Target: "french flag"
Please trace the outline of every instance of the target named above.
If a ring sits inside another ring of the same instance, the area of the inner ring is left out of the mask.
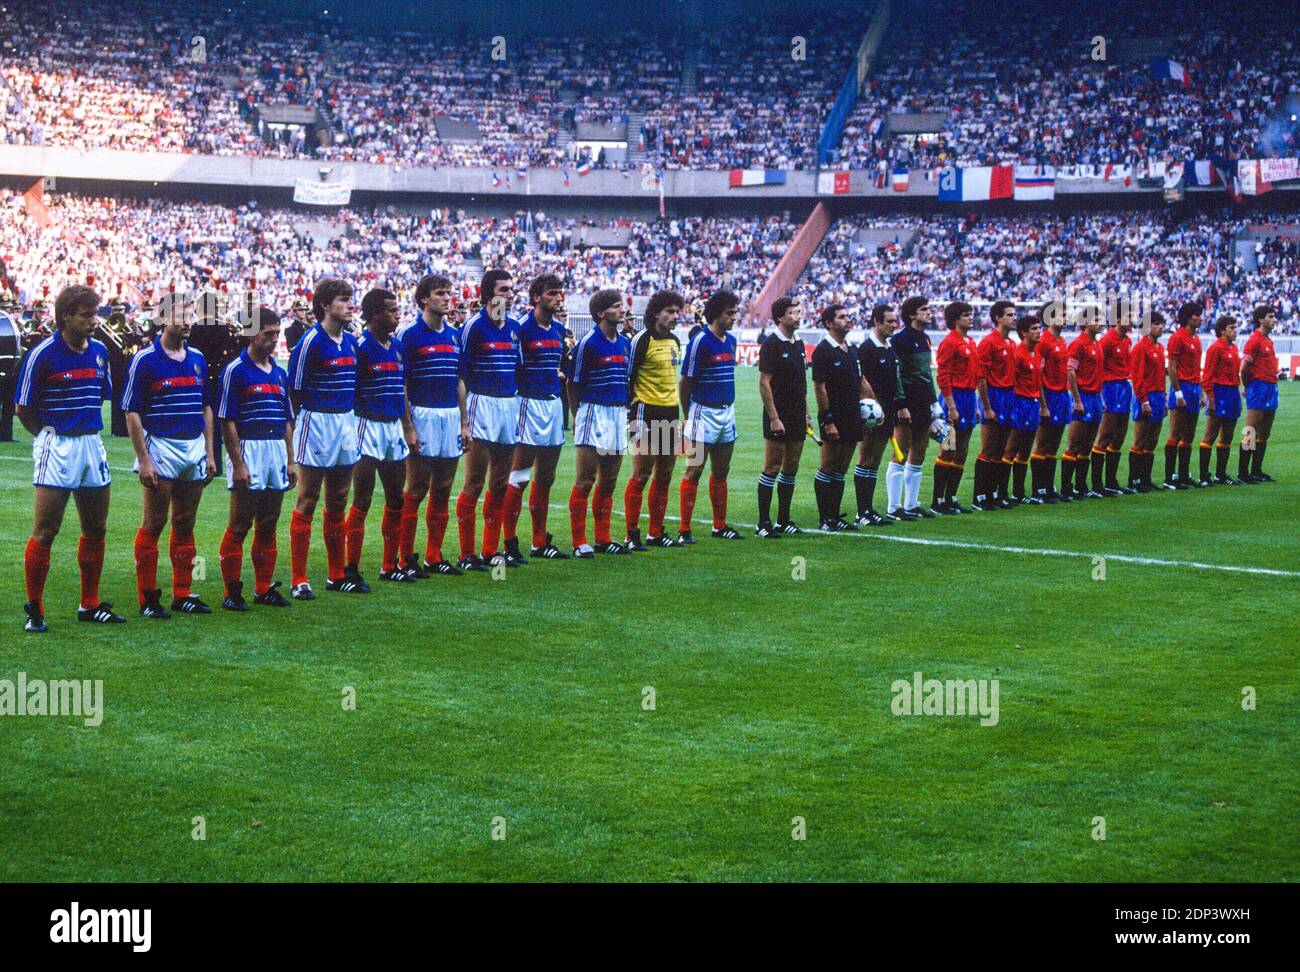
[[[1168,58],[1154,57],[1150,59],[1150,76],[1154,79],[1171,79],[1177,81],[1185,88],[1190,88],[1192,83],[1191,72],[1181,63]]]
[[[563,186],[568,189],[571,185],[569,172],[566,170],[562,170],[563,180]]]
[[[1012,198],[1014,187],[1014,166],[1009,164],[995,166],[971,167],[948,167],[942,170],[939,183],[938,200],[948,202],[980,201]]]
[[[893,191],[898,192],[907,192],[909,188],[910,179],[908,167],[902,166],[897,166],[892,170],[891,179]]]
[[[588,159],[578,166],[577,172],[580,177],[584,177],[590,174],[592,170],[592,162]]]
[[[1055,170],[1053,166],[1031,165],[1015,166],[1015,173],[1013,197],[1018,200],[1050,200],[1055,198]]]
[[[729,188],[785,184],[786,180],[784,170],[756,170],[734,169],[729,171]]]
[[[1184,168],[1186,186],[1208,186],[1218,184],[1220,180],[1218,171],[1212,161],[1207,159],[1188,160]]]
[[[497,173],[494,170],[491,177],[492,187],[497,188],[501,186],[501,180]]]
[[[526,178],[528,175],[528,169],[523,166],[519,166],[516,171],[517,175],[521,178]]]

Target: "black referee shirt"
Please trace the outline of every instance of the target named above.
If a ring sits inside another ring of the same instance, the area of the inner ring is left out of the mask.
[[[829,338],[824,338],[815,348],[812,358],[812,372],[813,382],[824,382],[832,420],[837,424],[860,421],[859,406],[861,391],[859,363],[853,348],[847,344],[842,348],[832,343]]]
[[[883,345],[877,344],[874,333],[869,331],[865,339],[857,350],[862,373],[876,394],[878,402],[886,414],[891,414],[906,406],[897,356],[892,346],[887,342]]]
[[[798,336],[788,342],[778,331],[766,337],[760,348],[758,368],[760,372],[771,375],[771,386],[774,404],[783,422],[788,425],[787,418],[802,422],[807,414],[806,352],[804,344]]]

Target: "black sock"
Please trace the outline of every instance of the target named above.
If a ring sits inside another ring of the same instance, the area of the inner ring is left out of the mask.
[[[1056,456],[1044,457],[1044,477],[1045,489],[1049,494],[1055,492],[1054,488],[1057,460]]]
[[[980,456],[976,459],[974,476],[973,495],[974,502],[983,504],[987,498],[989,462]]]
[[[949,467],[949,473],[944,501],[947,504],[952,504],[957,502],[957,492],[959,485],[964,473],[964,465],[956,464]]]
[[[1263,474],[1262,466],[1266,447],[1266,440],[1256,440],[1256,448],[1253,454],[1251,471],[1253,475],[1258,476]]]
[[[1239,445],[1238,450],[1238,478],[1244,480],[1250,473],[1250,468],[1252,452],[1245,449]]]
[[[1179,449],[1177,445],[1167,443],[1165,447],[1165,482],[1171,482],[1178,478],[1178,467]]]
[[[1028,463],[1017,460],[1011,466],[1013,474],[1013,494],[1016,499],[1024,498],[1025,494],[1025,481],[1028,470]]]
[[[947,479],[952,467],[936,460],[933,469],[933,482],[932,507],[940,507],[945,501]]]
[[[788,476],[780,472],[777,477],[776,493],[778,500],[778,523],[788,523],[790,516],[790,508],[797,478],[792,474]]]
[[[835,474],[833,480],[829,485],[828,496],[830,511],[830,516],[839,517],[842,511],[842,501],[845,488],[845,478],[843,474]]]
[[[1105,454],[1105,465],[1106,473],[1105,480],[1107,488],[1118,489],[1118,471],[1120,459],[1120,453],[1118,449],[1113,450],[1108,448]]]
[[[1060,494],[1071,494],[1073,491],[1073,484],[1075,477],[1075,467],[1078,460],[1072,453],[1067,453],[1061,457],[1061,461]]]
[[[1218,445],[1216,448],[1216,475],[1220,478],[1227,478],[1227,466],[1230,455],[1231,447],[1224,445]]]
[[[1209,472],[1212,447],[1206,443],[1201,443],[1199,460],[1200,470],[1200,478],[1203,480],[1209,479],[1210,474]]]
[[[1039,496],[1046,493],[1046,488],[1043,483],[1043,474],[1045,470],[1045,465],[1044,460],[1040,457],[1031,457],[1029,461],[1031,489],[1034,496]]]
[[[1190,444],[1180,444],[1178,447],[1178,477],[1180,481],[1186,481],[1190,479],[1190,468],[1191,448]]]
[[[774,477],[762,472],[759,477],[757,490],[758,494],[758,507],[760,524],[770,522],[770,516],[771,502],[776,481]]]
[[[1103,472],[1107,453],[1103,450],[1099,450],[1094,448],[1090,455],[1091,474],[1092,486],[1093,491],[1100,493],[1104,489]]]
[[[824,522],[828,517],[829,500],[828,493],[831,482],[829,475],[819,470],[814,479],[814,487],[818,511],[819,522]]]
[[[860,514],[864,513],[872,507],[876,478],[876,471],[857,464],[854,473],[854,480],[857,511]]]
[[[1089,491],[1089,474],[1091,470],[1091,462],[1090,453],[1076,458],[1075,463],[1076,468],[1075,472],[1076,476],[1076,491],[1080,493],[1085,493]]]
[[[1133,487],[1142,483],[1142,464],[1144,456],[1141,451],[1134,449],[1130,449],[1129,454],[1129,473],[1128,486]]]

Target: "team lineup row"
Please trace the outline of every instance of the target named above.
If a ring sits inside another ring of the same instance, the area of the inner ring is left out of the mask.
[[[401,326],[397,295],[374,288],[359,303],[365,331],[353,335],[354,290],[340,279],[321,280],[311,299],[316,323],[292,346],[287,372],[273,358],[282,326],[275,312],[261,307],[247,346],[210,386],[204,357],[186,343],[194,313],[188,296],[170,294],[159,303],[156,339],[133,358],[121,398],[142,490],[143,514],[134,542],[139,610],[144,618],[169,619],[157,581],[160,536],[170,520],[171,611],[204,614],[212,610],[192,592],[195,515],[205,487],[216,475],[215,436],[224,443],[231,510],[219,551],[226,609],[243,612],[243,546],[251,531],[255,604],[288,607],[274,577],[282,496],[297,487],[290,523],[291,598],[315,599],[307,573],[312,521],[322,498],[328,591],[367,593],[359,563],[377,479],[383,495],[381,580],[397,583],[527,564],[516,533],[526,494],[532,522],[531,558],[568,559],[547,530],[549,495],[565,438],[565,401],[572,407],[577,474],[568,500],[573,556],[584,559],[693,544],[692,515],[706,464],[714,538],[744,539],[727,521],[729,467],[737,433],[734,407],[738,295],[714,292],[684,347],[674,332],[687,301],[673,291],[658,291],[647,302],[643,329],[626,336],[627,305],[618,290],[600,290],[588,302],[595,326],[575,344],[557,316],[566,301],[563,283],[549,273],[531,281],[527,314],[512,314],[516,285],[507,270],[490,269],[480,283],[481,309],[460,329],[451,325],[452,281],[429,274],[415,288],[416,319]],[[835,532],[939,516],[1169,489],[1270,481],[1262,465],[1277,398],[1272,307],[1258,306],[1243,355],[1235,348],[1236,320],[1222,316],[1202,363],[1199,304],[1183,304],[1167,347],[1159,343],[1165,318],[1151,311],[1135,344],[1123,306],[1108,327],[1092,317],[1067,346],[1063,311],[1053,304],[1018,319],[1011,301],[992,304],[990,332],[978,344],[969,336],[974,310],[959,300],[943,307],[948,333],[932,358],[928,301],[919,296],[873,308],[866,340],[854,347],[848,309],[833,303],[818,318],[827,335],[810,355],[819,437],[808,422],[806,349],[797,335],[805,309],[789,296],[773,302],[774,331],[761,346],[759,367],[764,446],[756,535],[770,540],[801,533],[789,514],[804,443],[810,433],[821,447],[814,487],[821,530]],[[33,435],[35,517],[25,554],[27,632],[46,631],[44,593],[52,546],[72,496],[80,518],[81,621],[124,622],[99,595],[110,491],[100,403],[115,399],[104,345],[92,338],[100,297],[91,287],[65,287],[55,301],[55,331],[22,358],[15,399],[19,419]],[[982,428],[972,507],[961,506],[957,494],[974,426]],[[622,543],[610,533],[614,495],[625,452],[631,455]],[[455,504],[460,557],[454,564],[441,554],[460,457],[466,468]],[[678,536],[668,536],[664,523],[677,456],[684,457]],[[941,443],[929,507],[918,498],[929,439]],[[1236,480],[1226,466],[1243,400],[1248,410]],[[841,510],[846,475],[855,455],[856,518],[850,523]],[[1190,476],[1190,455],[1202,404],[1207,412],[1198,479]],[[1135,427],[1127,487],[1118,483],[1120,452],[1130,418]],[[1164,482],[1151,481],[1157,439],[1168,413]],[[888,446],[887,505],[875,509],[877,470]],[[424,558],[414,552],[420,508],[427,501]],[[639,532],[643,501],[649,512],[646,537]],[[481,545],[477,543],[479,496],[483,496]]]

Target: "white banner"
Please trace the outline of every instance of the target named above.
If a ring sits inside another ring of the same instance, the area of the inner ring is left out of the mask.
[[[300,178],[295,180],[294,195],[294,202],[310,205],[333,206],[349,205],[353,185],[352,181],[323,182]]]
[[[1267,183],[1271,183],[1295,179],[1300,176],[1300,159],[1294,158],[1259,159],[1261,179]]]

